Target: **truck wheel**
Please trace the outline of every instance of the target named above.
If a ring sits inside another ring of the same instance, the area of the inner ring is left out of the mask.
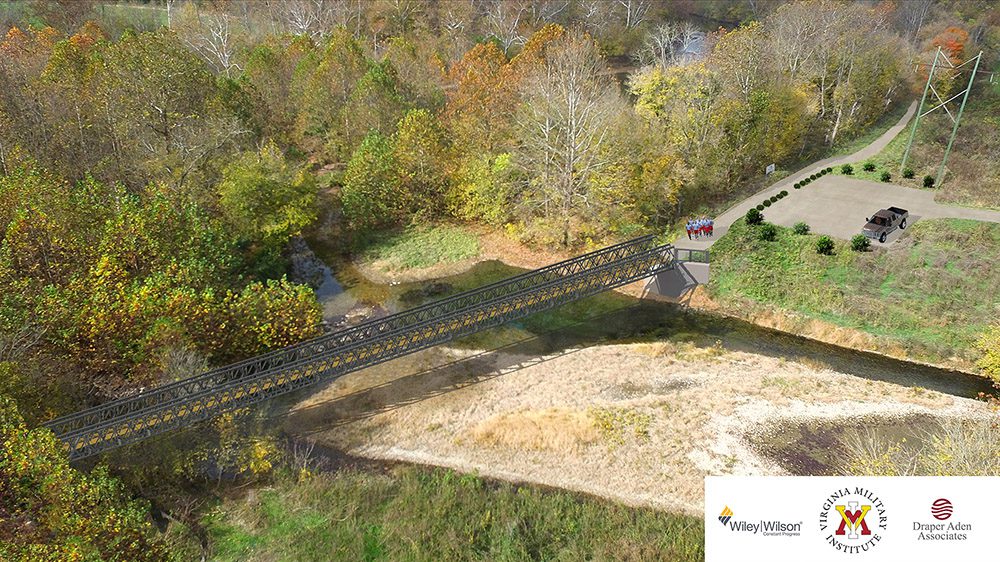
[[[906,227],[906,220],[905,218],[901,221],[900,225],[900,229],[905,229]]]
[[[879,238],[880,243],[885,243],[887,237],[885,233],[882,233]]]

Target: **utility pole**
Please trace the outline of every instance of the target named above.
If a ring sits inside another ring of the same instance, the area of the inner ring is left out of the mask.
[[[931,68],[925,88],[923,92],[920,104],[916,113],[907,144],[902,160],[900,171],[900,175],[902,175],[902,171],[905,167],[919,121],[923,114],[923,109],[928,91],[931,86],[932,77],[937,66],[938,60],[941,54],[941,50],[938,46]]]
[[[972,73],[970,74],[969,81],[964,93],[958,113],[954,121],[954,126],[945,151],[939,170],[936,181],[936,185],[940,185],[945,171],[945,165],[954,141],[960,121],[963,112],[976,75],[983,52],[981,51],[975,58],[975,62]]]
[[[983,52],[957,65],[953,64],[938,46],[928,77],[918,110],[913,123],[900,168],[901,173],[905,168],[919,122],[922,117],[939,109],[943,109],[953,123],[953,129],[937,174],[935,185],[940,186],[944,178],[946,162],[951,150],[969,94],[973,86]],[[974,63],[966,88],[946,100],[939,94],[933,83],[936,71],[940,69],[947,69],[955,71],[951,78],[956,78],[963,72],[962,68],[973,61]],[[938,104],[927,111],[923,110],[929,92],[937,99]],[[953,115],[947,104],[960,97],[962,98],[957,114]]]

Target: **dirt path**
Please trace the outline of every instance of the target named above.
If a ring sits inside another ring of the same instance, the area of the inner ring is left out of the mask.
[[[751,440],[781,424],[843,419],[846,424],[863,425],[874,417],[885,419],[989,416],[987,404],[927,390],[849,376],[822,365],[789,361],[775,357],[667,341],[649,344],[593,346],[536,357],[512,348],[487,353],[435,348],[342,378],[298,404],[285,423],[289,431],[355,455],[444,466],[497,478],[554,486],[610,498],[620,502],[694,514],[702,512],[704,475],[712,474],[783,474],[782,466],[758,453]]]
[[[715,232],[713,237],[697,240],[689,240],[684,237],[678,239],[674,244],[681,248],[704,249],[710,248],[714,242],[725,234],[733,223],[762,200],[778,193],[783,190],[791,190],[794,183],[824,168],[837,166],[866,159],[879,153],[904,129],[918,106],[914,100],[900,120],[876,140],[859,151],[846,156],[837,156],[815,162],[731,207],[715,219]],[[802,196],[796,192],[794,197],[785,198],[790,199]]]

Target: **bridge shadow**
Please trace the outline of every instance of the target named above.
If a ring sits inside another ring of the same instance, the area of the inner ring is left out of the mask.
[[[450,392],[482,383],[563,357],[595,344],[612,340],[621,344],[624,335],[616,329],[617,325],[627,322],[641,305],[632,304],[598,314],[556,329],[538,332],[510,343],[475,352],[467,356],[451,359],[438,347],[416,353],[417,359],[437,363],[412,373],[300,407],[296,405],[329,391],[339,383],[339,379],[325,383],[320,387],[296,392],[282,403],[278,411],[272,411],[271,418],[283,418],[286,433],[298,437],[306,437],[394,410]],[[405,356],[365,370],[411,368],[412,356]],[[451,346],[461,353],[461,347]]]
[[[404,376],[293,410],[284,413],[286,432],[298,436],[309,436],[348,424],[366,419],[451,392],[479,384],[580,351],[584,346],[566,348],[541,356],[529,356],[540,339],[536,336],[508,345],[453,360]],[[334,381],[316,393],[320,395],[338,382]]]

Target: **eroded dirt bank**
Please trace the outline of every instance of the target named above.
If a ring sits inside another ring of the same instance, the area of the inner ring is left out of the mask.
[[[539,357],[518,345],[487,353],[438,347],[346,376],[297,405],[286,421],[287,430],[355,455],[439,465],[499,478],[555,486],[606,497],[623,503],[691,513],[701,513],[705,474],[784,474],[784,469],[752,447],[752,437],[778,425],[815,420],[839,420],[860,425],[871,419],[985,417],[991,414],[985,403],[901,384],[858,378],[809,361],[794,362],[772,356],[684,342],[660,342],[571,348]]]

